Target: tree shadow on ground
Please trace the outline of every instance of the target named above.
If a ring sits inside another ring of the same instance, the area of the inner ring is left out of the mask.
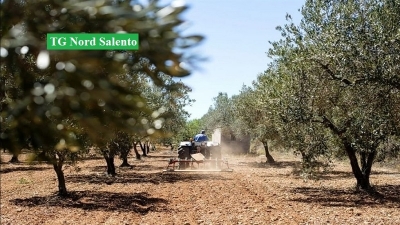
[[[93,166],[87,167],[90,171],[95,172],[106,172],[107,170],[107,166],[105,165],[103,166]]]
[[[80,208],[84,210],[97,210],[119,212],[133,212],[141,214],[146,214],[151,211],[162,211],[167,210],[168,201],[161,198],[152,198],[149,194],[144,192],[140,193],[115,193],[109,192],[87,191],[71,191],[66,197],[54,196],[49,196],[33,197],[21,199],[17,198],[9,201],[18,206],[30,207],[45,206],[53,206],[67,208]]]
[[[149,174],[151,173],[146,174],[130,172],[125,172],[127,173],[118,173],[115,177],[109,176],[105,173],[101,174],[80,174],[70,175],[66,176],[66,182],[71,183],[69,182],[76,183],[82,183],[101,184],[105,184],[120,183],[124,184],[133,183],[150,183],[157,184],[161,183],[161,177],[154,174]]]
[[[183,182],[191,182],[197,180],[212,180],[223,181],[232,180],[232,178],[228,178],[223,176],[219,174],[211,174],[206,172],[202,173],[181,173],[174,172],[170,173],[166,173],[162,174],[163,183],[164,182],[168,183]]]
[[[363,191],[350,190],[350,189],[345,190],[332,188],[310,187],[300,187],[294,188],[290,191],[297,194],[301,194],[304,195],[290,200],[299,202],[319,204],[324,206],[335,207],[361,207],[365,206],[372,207],[400,208],[400,185],[378,185],[373,187],[380,193],[373,195],[369,194]]]
[[[373,171],[372,170],[371,175],[396,175],[400,176],[400,172],[396,172],[384,171]]]
[[[332,170],[330,171],[320,172],[317,174],[316,175],[315,179],[322,180],[330,180],[341,179],[354,178],[354,176],[352,172],[342,171]]]
[[[99,155],[93,155],[91,156],[84,156],[80,159],[84,161],[95,160],[105,160],[103,156]]]
[[[284,174],[267,175],[263,175],[263,177],[271,177],[282,176],[287,177],[293,175],[293,179],[304,179],[302,175],[303,171],[302,170],[301,161],[278,161],[274,163],[256,162],[241,162],[241,165],[246,167],[253,168],[266,168],[264,169],[272,168],[279,169],[292,168],[292,172]],[[330,180],[341,179],[354,178],[353,172],[334,170],[329,169],[325,171],[325,170],[321,168],[317,173],[308,178],[314,180]],[[373,171],[371,175],[395,175],[393,176],[400,175],[400,172],[381,171]]]
[[[337,179],[354,178],[354,174],[351,172],[343,171],[331,170],[327,170],[329,171],[319,173],[317,178],[320,180],[332,180]],[[372,171],[371,175],[400,175],[400,173],[399,172],[381,171]]]
[[[155,166],[147,164],[130,164],[130,166],[128,167],[122,167],[117,164],[116,168],[117,174],[118,172],[119,171],[127,171],[131,170],[138,171],[152,171],[157,170],[155,171],[160,171],[166,168],[167,166],[167,162],[166,160],[165,166]],[[89,168],[89,170],[92,172],[101,172],[99,173],[107,172],[107,166],[94,166]]]
[[[123,183],[121,184],[136,183],[134,184],[143,183],[151,183],[157,185],[163,183],[187,182],[198,180],[229,180],[229,179],[217,174],[192,174],[170,173],[161,173],[163,172],[155,173],[142,173],[132,172],[118,173],[115,177],[108,176],[105,174],[81,174],[70,175],[66,176],[66,182],[79,183],[104,184]]]
[[[316,172],[313,176],[309,177],[309,179],[314,180],[327,180],[346,179],[354,179],[354,175],[353,173],[348,171],[330,170],[331,169],[326,170],[320,169],[320,170]],[[375,171],[370,175],[400,175],[400,173],[395,172],[383,171]],[[299,179],[305,179],[301,176],[302,172],[301,167],[300,168],[294,169],[291,174],[297,175],[298,180]]]
[[[172,155],[155,155],[157,156],[152,155],[148,155],[145,157],[143,158],[156,159],[162,159],[162,161],[167,160],[171,158],[174,158],[178,157],[178,154],[174,154]]]
[[[152,158],[151,162],[165,162],[167,164],[171,158],[172,159],[176,158],[178,157],[171,157],[167,158],[162,158],[156,159],[158,158]]]
[[[169,162],[165,161],[165,166],[156,166],[145,164],[130,164],[132,165],[132,169],[135,170],[148,171],[152,171],[157,170],[155,171],[160,171],[164,169],[166,169],[168,163]]]
[[[16,166],[18,167],[3,168],[0,170],[0,174],[4,174],[12,172],[25,171],[42,171],[52,169],[51,167],[42,167],[24,166]]]
[[[286,167],[296,168],[301,166],[301,162],[297,161],[277,161],[273,163],[259,162],[242,162],[242,165],[245,166],[252,168],[288,168]]]

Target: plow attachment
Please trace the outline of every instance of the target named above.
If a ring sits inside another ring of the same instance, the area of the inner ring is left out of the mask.
[[[191,158],[187,159],[173,158],[168,161],[168,165],[163,172],[234,172],[229,166],[227,159],[206,159],[203,154],[199,153],[195,154],[190,154]]]

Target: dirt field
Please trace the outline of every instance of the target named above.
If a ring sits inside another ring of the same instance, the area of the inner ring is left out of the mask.
[[[398,170],[374,166],[371,180],[374,185],[385,197],[375,198],[354,191],[354,179],[347,164],[340,163],[318,181],[304,181],[299,175],[293,175],[293,170],[299,166],[299,160],[289,155],[273,153],[277,162],[274,166],[258,162],[260,158],[251,156],[227,156],[233,172],[224,172],[162,173],[173,154],[167,151],[154,152],[140,161],[129,158],[133,168],[117,168],[117,177],[113,178],[105,176],[105,161],[100,158],[80,162],[76,167],[66,166],[64,172],[70,197],[64,199],[56,196],[57,184],[55,172],[50,165],[1,164],[1,224],[36,224],[40,225],[77,224],[251,224],[400,224],[400,174]],[[3,163],[11,158],[6,152],[1,155]],[[121,163],[118,158],[116,165]]]

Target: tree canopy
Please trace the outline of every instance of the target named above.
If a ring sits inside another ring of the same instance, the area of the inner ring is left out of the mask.
[[[154,120],[163,118],[163,109],[150,106],[146,98],[137,87],[137,75],[151,78],[155,85],[177,89],[176,85],[167,84],[163,76],[188,76],[191,69],[190,65],[196,62],[196,57],[187,50],[202,40],[200,35],[183,36],[178,26],[184,22],[180,16],[187,6],[178,4],[160,5],[158,1],[149,1],[146,5],[139,1],[60,1],[56,0],[28,1],[4,0],[1,4],[1,58],[1,88],[1,120],[2,126],[1,141],[6,148],[16,152],[21,146],[29,138],[35,147],[47,144],[48,140],[56,136],[58,140],[63,140],[67,147],[74,148],[80,145],[76,138],[80,131],[73,129],[64,122],[66,118],[73,120],[77,127],[84,129],[93,143],[103,144],[104,137],[114,134],[110,128],[116,128],[133,133],[151,134],[160,129],[159,125],[151,124],[144,115],[157,115]],[[138,33],[140,38],[139,51],[46,51],[46,33],[100,33],[114,33],[119,32]]]

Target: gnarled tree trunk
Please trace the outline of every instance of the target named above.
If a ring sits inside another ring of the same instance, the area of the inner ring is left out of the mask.
[[[117,175],[116,174],[114,161],[114,157],[112,156],[104,156],[107,164],[107,174],[113,176]]]
[[[133,146],[136,158],[136,159],[140,160],[141,159],[141,155],[139,153],[137,149],[137,143],[133,143],[135,144]]]
[[[125,157],[121,159],[123,160],[123,161],[121,165],[119,166],[122,167],[131,167],[131,166],[128,162],[128,161],[127,157]]]
[[[121,167],[131,167],[131,166],[128,162],[128,156],[131,150],[132,146],[130,146],[127,148],[121,149],[120,156],[123,162],[122,163],[120,166]]]
[[[143,153],[142,155],[145,157],[147,156],[147,151],[146,144],[145,142],[142,146],[142,144],[139,140],[139,144],[141,149]]]
[[[60,196],[64,196],[68,195],[67,189],[66,187],[64,174],[62,170],[63,165],[64,161],[65,160],[63,155],[59,154],[57,154],[58,158],[57,160],[56,154],[53,159],[53,167],[56,173],[58,182],[58,195]]]
[[[265,155],[267,159],[266,163],[274,163],[275,161],[273,157],[272,158],[272,154],[271,156],[269,152],[268,142],[265,140],[263,141],[262,141],[265,151]]]
[[[148,155],[150,152],[150,142],[147,142],[146,147],[146,151]]]
[[[9,162],[12,163],[18,163],[20,162],[18,158],[18,157],[21,152],[21,150],[16,150],[18,151],[12,151],[11,154],[12,152],[12,157]]]
[[[357,158],[356,154],[356,150],[353,148],[351,144],[344,135],[346,128],[341,130],[336,127],[327,117],[323,117],[323,123],[335,134],[339,137],[349,158],[352,171],[357,181],[357,188],[360,188],[369,192],[374,192],[370,184],[370,180],[369,180],[373,162],[377,153],[374,151],[367,153],[368,152],[361,153],[361,160],[362,170],[360,167]]]
[[[342,140],[343,143],[345,147],[346,152],[349,158],[352,170],[353,173],[357,181],[357,187],[367,191],[372,191],[372,188],[370,184],[370,175],[374,158],[375,158],[376,153],[375,152],[365,153],[361,153],[361,163],[362,167],[359,166],[356,154],[356,152],[353,148],[350,143],[349,144],[346,140]]]

